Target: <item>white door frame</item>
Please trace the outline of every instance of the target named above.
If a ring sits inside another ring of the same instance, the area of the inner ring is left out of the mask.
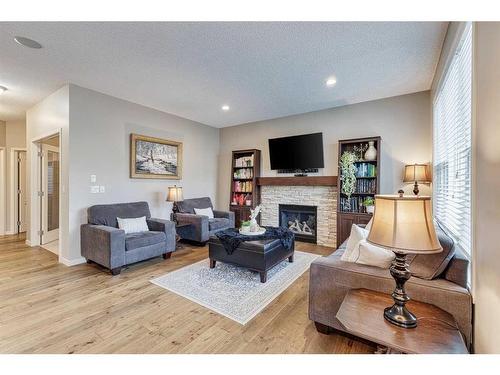
[[[60,224],[58,223],[58,228],[50,231],[48,229],[48,222],[47,218],[48,210],[48,169],[47,160],[43,160],[43,164],[42,168],[43,170],[40,188],[41,188],[44,193],[41,199],[41,210],[42,214],[41,219],[41,228],[43,232],[42,239],[43,244],[45,244],[53,241],[59,239],[59,230]],[[44,158],[46,158],[49,151],[57,153],[59,162],[60,158],[60,147],[53,146],[45,144],[41,144],[41,148]],[[59,195],[58,209],[60,214],[60,197]],[[60,217],[58,218],[60,223]]]
[[[15,176],[16,164],[15,156],[16,152],[27,152],[27,150],[26,148],[10,148],[10,164],[9,166],[10,170],[9,187],[10,195],[9,199],[10,205],[10,215],[8,219],[9,224],[9,228],[8,234],[17,234],[17,229],[16,231],[17,226],[16,221],[17,213],[15,209],[16,205],[16,193],[17,187],[15,186],[16,180]],[[28,212],[26,217],[29,217]],[[26,154],[27,159],[27,153]]]
[[[5,235],[6,207],[6,195],[5,193],[6,183],[5,156],[5,148],[0,146],[0,235]]]
[[[30,140],[30,146],[31,152],[26,155],[30,163],[30,182],[29,186],[30,192],[30,210],[29,214],[30,218],[30,246],[41,246],[39,232],[41,225],[40,219],[41,213],[40,197],[38,195],[40,184],[40,168],[38,154],[39,146],[40,142],[47,138],[55,136],[59,136],[60,159],[59,178],[62,182],[62,172],[64,160],[64,156],[62,153],[62,128],[58,129],[39,136]],[[62,240],[61,242],[61,224],[60,222],[58,235],[59,241],[59,246],[58,250],[59,258],[60,263],[62,258],[61,253]],[[61,201],[59,201],[59,215],[60,221],[62,216]],[[62,197],[62,183],[59,183],[59,196]]]

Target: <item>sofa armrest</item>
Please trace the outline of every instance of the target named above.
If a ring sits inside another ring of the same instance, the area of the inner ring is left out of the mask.
[[[117,228],[101,225],[83,224],[81,227],[81,253],[83,257],[110,269],[120,267],[126,264],[125,259],[125,231]]]
[[[155,218],[147,219],[148,228],[152,231],[164,232],[166,236],[167,248],[168,252],[175,251],[176,245],[176,238],[175,240],[176,235],[175,224],[173,221],[163,219]]]
[[[231,226],[231,228],[234,228],[235,224],[235,213],[231,211],[225,211],[214,210],[213,209],[214,217],[219,218],[225,218],[229,219]]]
[[[469,260],[466,255],[457,249],[453,257],[450,261],[443,275],[445,279],[463,287],[464,288],[468,288],[468,278],[469,264]]]
[[[336,329],[345,330],[336,317],[337,312],[347,292],[352,289],[366,289],[388,294],[394,290],[395,283],[393,278],[388,270],[354,263],[345,262],[340,259],[340,251],[329,256],[316,259],[310,266],[309,299],[309,316],[311,320]],[[468,347],[470,346],[472,329],[472,299],[468,290],[450,281],[443,279],[426,280],[413,277],[405,284],[406,291],[412,299],[432,304],[452,314],[456,320]]]
[[[181,238],[200,242],[204,242],[208,241],[209,237],[209,220],[208,216],[183,213],[176,213],[175,217],[179,224],[192,224],[187,228],[183,228],[180,234]]]

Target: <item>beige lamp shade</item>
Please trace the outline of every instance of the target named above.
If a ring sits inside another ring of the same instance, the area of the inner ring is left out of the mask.
[[[409,253],[434,253],[441,252],[442,248],[437,238],[432,218],[431,205],[431,199],[427,196],[411,196],[375,195],[375,209],[372,226],[367,240],[371,243],[391,250],[398,253],[408,254]]]
[[[405,170],[403,182],[418,182],[427,183],[431,182],[431,178],[428,165],[424,164],[414,164],[410,165],[406,165]]]
[[[172,202],[182,201],[183,199],[182,187],[178,187],[174,185],[173,187],[169,187],[168,190],[167,201]]]

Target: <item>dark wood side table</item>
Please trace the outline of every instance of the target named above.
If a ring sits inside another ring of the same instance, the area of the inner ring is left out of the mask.
[[[393,301],[390,295],[363,289],[356,289],[348,292],[336,316],[346,331],[354,335],[388,348],[388,352],[399,352],[413,354],[468,354],[467,349],[456,322],[452,315],[433,305],[417,301],[410,301],[406,306],[418,317],[418,324],[416,328],[407,329],[396,326],[386,321],[383,315],[384,308],[392,305]]]

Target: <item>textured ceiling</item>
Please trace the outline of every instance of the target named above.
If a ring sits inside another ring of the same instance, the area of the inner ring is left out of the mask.
[[[307,112],[429,89],[448,23],[432,22],[341,22],[321,23],[301,22],[241,23],[107,23],[24,23],[0,22],[0,85],[8,87],[9,91],[0,97],[0,120],[10,120],[24,117],[25,110],[66,83],[71,83],[213,126],[221,127]],[[12,38],[17,35],[33,38],[45,48],[36,50],[19,46]],[[337,78],[337,86],[330,88],[325,87],[325,79],[332,75]],[[221,110],[221,104],[231,105],[228,113]]]

